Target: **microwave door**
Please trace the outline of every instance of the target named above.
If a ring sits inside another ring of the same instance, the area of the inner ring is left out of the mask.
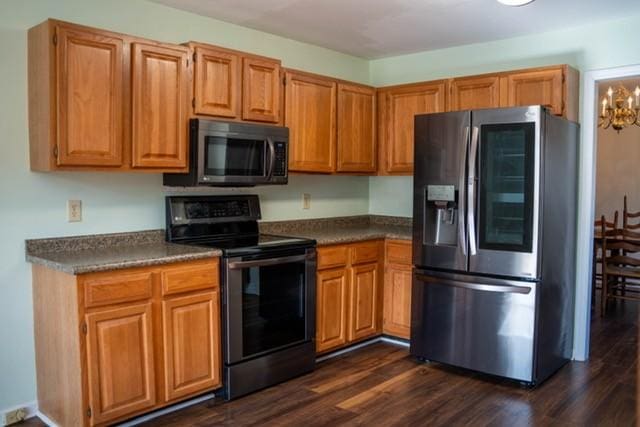
[[[473,194],[468,207],[467,226],[469,230],[469,271],[473,273],[534,279],[538,278],[538,252],[540,165],[541,142],[540,135],[540,108],[529,107],[505,110],[481,110],[472,112],[472,140],[470,145],[468,193]]]
[[[253,136],[205,134],[201,136],[199,155],[199,181],[205,183],[227,183],[252,185],[267,182],[269,175],[269,159],[272,149],[266,138]]]

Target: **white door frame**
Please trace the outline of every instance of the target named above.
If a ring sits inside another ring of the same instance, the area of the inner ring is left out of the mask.
[[[583,361],[588,359],[589,352],[590,325],[591,311],[591,284],[593,237],[593,227],[595,204],[595,178],[597,154],[596,147],[597,124],[596,120],[597,90],[598,82],[604,80],[631,77],[640,75],[640,64],[600,70],[589,71],[584,74],[584,99],[582,112],[581,141],[579,160],[579,188],[578,209],[576,297],[575,313],[574,346],[573,356],[575,360]]]

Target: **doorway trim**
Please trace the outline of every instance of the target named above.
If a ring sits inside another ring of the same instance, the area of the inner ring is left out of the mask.
[[[573,359],[581,361],[587,360],[589,353],[590,326],[591,312],[591,285],[593,238],[593,225],[595,206],[595,187],[597,152],[596,138],[597,132],[596,111],[598,83],[604,80],[640,76],[640,64],[634,65],[589,71],[584,74],[584,100],[582,107],[581,145],[579,152],[579,171],[578,210],[576,296]]]

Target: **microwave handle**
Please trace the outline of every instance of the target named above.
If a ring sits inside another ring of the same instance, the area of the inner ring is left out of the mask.
[[[268,145],[269,153],[269,164],[267,178],[267,182],[271,179],[274,172],[275,166],[275,147],[274,142],[270,137],[266,137],[266,141]]]

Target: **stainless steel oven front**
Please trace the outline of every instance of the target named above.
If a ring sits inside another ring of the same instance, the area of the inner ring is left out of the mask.
[[[224,261],[225,273],[224,285],[225,363],[230,365],[261,357],[300,345],[312,343],[315,338],[316,248],[305,249],[281,250],[266,253],[228,258]]]
[[[233,185],[286,184],[288,179],[287,165],[288,159],[288,128],[266,125],[215,121],[196,119],[191,128],[192,147],[196,148],[196,157],[197,179],[198,184],[215,185]]]

